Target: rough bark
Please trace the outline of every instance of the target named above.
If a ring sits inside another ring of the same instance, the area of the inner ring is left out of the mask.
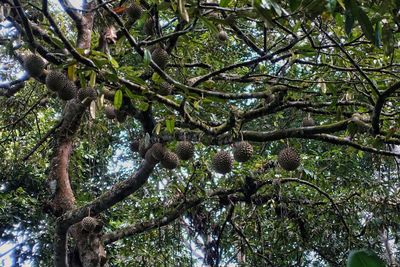
[[[57,134],[57,142],[53,159],[52,158],[50,169],[50,180],[57,180],[57,187],[53,201],[53,207],[56,215],[59,216],[75,208],[75,199],[68,173],[68,169],[70,158],[73,148],[73,143],[74,137],[79,128],[82,116],[86,109],[89,103],[81,103],[75,100],[71,100],[65,105],[63,116],[63,122]],[[76,247],[72,249],[71,248],[67,259],[68,244],[67,242],[68,228],[57,226],[55,242],[55,266],[84,267],[103,267],[106,263],[106,258],[104,249],[102,244],[100,231],[93,233],[87,233],[77,224],[70,229],[69,233],[73,239]],[[78,34],[76,44],[77,48],[84,49],[90,49],[94,17],[94,12],[91,11],[81,14],[70,8],[70,3],[67,1],[60,1],[67,13],[74,21],[76,25]],[[84,9],[91,10],[95,5],[95,1],[85,4]],[[50,22],[52,22],[51,14],[45,12]],[[43,6],[47,7],[47,2],[43,2]]]
[[[90,210],[92,216],[99,214],[122,200],[143,186],[154,169],[154,165],[148,163],[144,160],[144,164],[138,169],[138,171],[129,178],[115,185],[108,191],[85,206],[67,212],[62,216],[59,219],[57,223],[55,249],[55,259],[56,267],[71,267],[66,262],[65,248],[67,243],[67,237],[68,229],[75,224],[79,223],[85,216],[88,216],[88,211]],[[82,236],[80,234],[71,230],[71,233],[75,240],[79,240]],[[77,248],[79,252],[79,247],[77,247]]]
[[[50,173],[51,179],[56,179],[57,183],[57,187],[54,199],[53,200],[53,206],[55,214],[61,215],[66,211],[72,209],[75,204],[75,199],[70,183],[68,172],[69,162],[69,158],[71,154],[72,150],[72,141],[68,139],[68,141],[61,143],[56,149],[55,155],[51,162],[52,168]]]
[[[77,29],[78,33],[77,40],[77,47],[83,49],[90,49],[91,45],[92,34],[94,18],[94,12],[92,11],[88,12],[81,17],[77,22]],[[90,10],[94,7],[95,7],[95,1],[91,1],[93,2],[88,3],[85,9]]]

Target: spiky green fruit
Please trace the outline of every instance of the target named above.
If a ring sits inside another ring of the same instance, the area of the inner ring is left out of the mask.
[[[150,18],[144,23],[143,27],[143,31],[145,34],[151,36],[149,35],[154,35],[155,33],[155,25],[154,21]]]
[[[83,218],[81,222],[82,227],[85,231],[89,232],[93,232],[97,225],[97,220],[95,218],[88,216],[84,218]]]
[[[156,143],[152,145],[152,155],[156,160],[160,161],[164,158],[167,151],[163,144],[159,143]]]
[[[251,144],[249,142],[245,141],[242,141],[235,144],[233,149],[234,159],[239,162],[245,162],[249,160],[252,157],[253,153],[253,148]]]
[[[167,67],[169,55],[168,54],[163,48],[158,47],[153,51],[151,55],[152,59],[161,69],[165,69],[166,65]]]
[[[302,123],[302,127],[310,127],[315,126],[315,122],[313,118],[311,116],[307,116],[303,118]]]
[[[79,89],[77,95],[78,99],[82,102],[86,99],[89,102],[97,99],[97,93],[95,89],[89,87],[84,89],[83,88]]]
[[[281,167],[286,170],[288,171],[292,171],[298,168],[300,164],[300,157],[296,150],[290,147],[288,147],[281,150],[278,155],[278,161]]]
[[[115,119],[116,117],[116,111],[114,107],[112,106],[106,105],[108,106],[105,106],[104,110],[105,114],[108,119]]]
[[[154,165],[158,163],[159,163],[160,160],[156,159],[153,155],[154,155],[154,148],[153,146],[151,147],[146,151],[145,155],[145,159],[149,164]]]
[[[74,82],[70,80],[66,80],[64,87],[62,89],[58,90],[58,96],[62,99],[67,101],[72,99],[76,97],[77,92],[77,88]]]
[[[188,141],[180,141],[182,142],[178,142],[176,146],[176,153],[181,160],[188,160],[192,158],[194,154],[194,147],[192,143]]]
[[[169,169],[174,169],[178,166],[179,162],[179,158],[178,157],[175,153],[168,150],[167,152],[166,150],[164,157],[161,161],[161,164],[164,168]]]
[[[229,173],[232,170],[233,166],[233,159],[230,154],[229,152],[223,151],[218,151],[214,156],[212,162],[212,166],[214,170],[218,173],[223,174]]]
[[[46,80],[45,80],[47,88],[52,91],[56,92],[62,89],[66,84],[68,80],[68,79],[62,72],[54,70],[50,71],[49,71],[46,77]]]
[[[218,32],[217,37],[220,41],[225,42],[229,39],[229,37],[227,33],[225,32],[227,31],[222,30]]]
[[[46,64],[42,57],[39,56],[34,54],[28,54],[24,59],[23,66],[30,76],[35,77],[39,77],[43,74]]]
[[[164,96],[169,95],[171,94],[173,90],[173,86],[166,82],[162,82],[159,86],[158,94],[159,92],[159,94]]]
[[[126,11],[127,15],[134,21],[139,20],[143,12],[141,6],[137,3],[135,2],[131,4]]]

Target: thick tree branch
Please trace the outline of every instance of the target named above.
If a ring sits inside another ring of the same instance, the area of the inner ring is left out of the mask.
[[[380,128],[379,123],[380,125],[380,116],[384,105],[388,97],[394,93],[394,92],[400,88],[400,82],[396,82],[391,86],[383,92],[379,96],[375,104],[371,119],[372,119],[372,124],[373,134],[376,135],[380,133]]]
[[[57,235],[55,245],[55,262],[61,264],[56,267],[68,267],[67,265],[63,265],[65,254],[65,250],[67,239],[67,231],[72,225],[81,221],[84,217],[89,215],[89,210],[92,217],[111,207],[139,189],[143,186],[154,169],[154,165],[149,164],[148,162],[144,161],[137,171],[129,178],[121,182],[116,184],[109,190],[85,206],[67,212],[60,217],[57,222]]]
[[[67,49],[74,57],[76,59],[86,65],[93,68],[97,69],[96,65],[89,59],[85,57],[77,51],[64,35],[50,14],[48,10],[48,1],[46,0],[42,0],[42,5],[43,13],[48,20],[54,31],[63,42],[65,45]]]
[[[111,233],[105,234],[103,239],[105,244],[109,244],[118,240],[124,238],[156,228],[167,225],[173,221],[178,218],[187,210],[201,203],[205,199],[201,198],[195,198],[191,200],[184,200],[182,203],[178,204],[176,208],[171,211],[167,212],[162,216],[158,218],[145,222],[137,224],[123,228]]]

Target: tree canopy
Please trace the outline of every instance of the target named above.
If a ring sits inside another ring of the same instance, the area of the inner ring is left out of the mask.
[[[0,0],[0,240],[1,244],[12,244],[13,267],[28,261],[33,266],[78,267],[134,266],[346,266],[399,266],[400,189],[398,163],[400,152],[399,58],[400,2],[396,0],[369,1],[359,0],[164,0],[84,0],[80,1],[56,0]]]

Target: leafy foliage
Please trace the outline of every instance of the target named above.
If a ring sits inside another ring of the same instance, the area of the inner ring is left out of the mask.
[[[202,263],[212,266],[234,265],[253,266],[344,266],[378,266],[399,263],[399,182],[398,163],[400,136],[398,132],[400,119],[398,68],[399,1],[329,0],[177,1],[90,1],[78,9],[70,8],[68,1],[50,1],[46,10],[43,1],[1,1],[0,46],[1,59],[0,112],[0,226],[1,242],[22,242],[15,251],[19,263],[28,260],[39,266],[51,266],[57,254],[52,252],[56,226],[69,214],[77,214],[86,207],[102,201],[113,194],[148,163],[139,153],[130,150],[130,142],[139,138],[144,149],[154,142],[162,142],[168,150],[175,151],[177,141],[188,140],[195,144],[194,159],[180,162],[176,169],[168,170],[158,164],[141,187],[106,208],[89,210],[100,222],[101,233],[110,266],[191,266]],[[47,70],[60,70],[80,88],[94,87],[99,96],[92,102],[75,104],[84,110],[74,109],[74,101],[63,101],[44,84],[45,75],[32,79],[22,70],[24,55],[36,53],[48,61]],[[72,188],[74,205],[64,217],[52,210],[59,187],[53,188],[52,180],[61,181],[61,175],[54,174],[59,162],[54,160],[63,142],[71,142],[72,154],[68,155],[66,184]],[[233,152],[233,144],[242,140],[250,142],[255,152],[248,162],[233,162],[233,170],[224,175],[217,174],[212,167],[212,160],[219,151]],[[290,146],[299,152],[301,165],[287,172],[277,162],[279,152]],[[168,64],[161,69],[153,62],[152,51],[161,48],[168,52]],[[143,10],[139,19],[133,21],[124,12],[134,2]],[[104,115],[105,105],[114,108],[116,118],[111,120]],[[71,252],[77,243],[75,236],[68,243]],[[302,125],[304,118],[313,119],[313,124]],[[349,252],[357,247],[369,249]],[[170,90],[162,91],[166,83]]]

